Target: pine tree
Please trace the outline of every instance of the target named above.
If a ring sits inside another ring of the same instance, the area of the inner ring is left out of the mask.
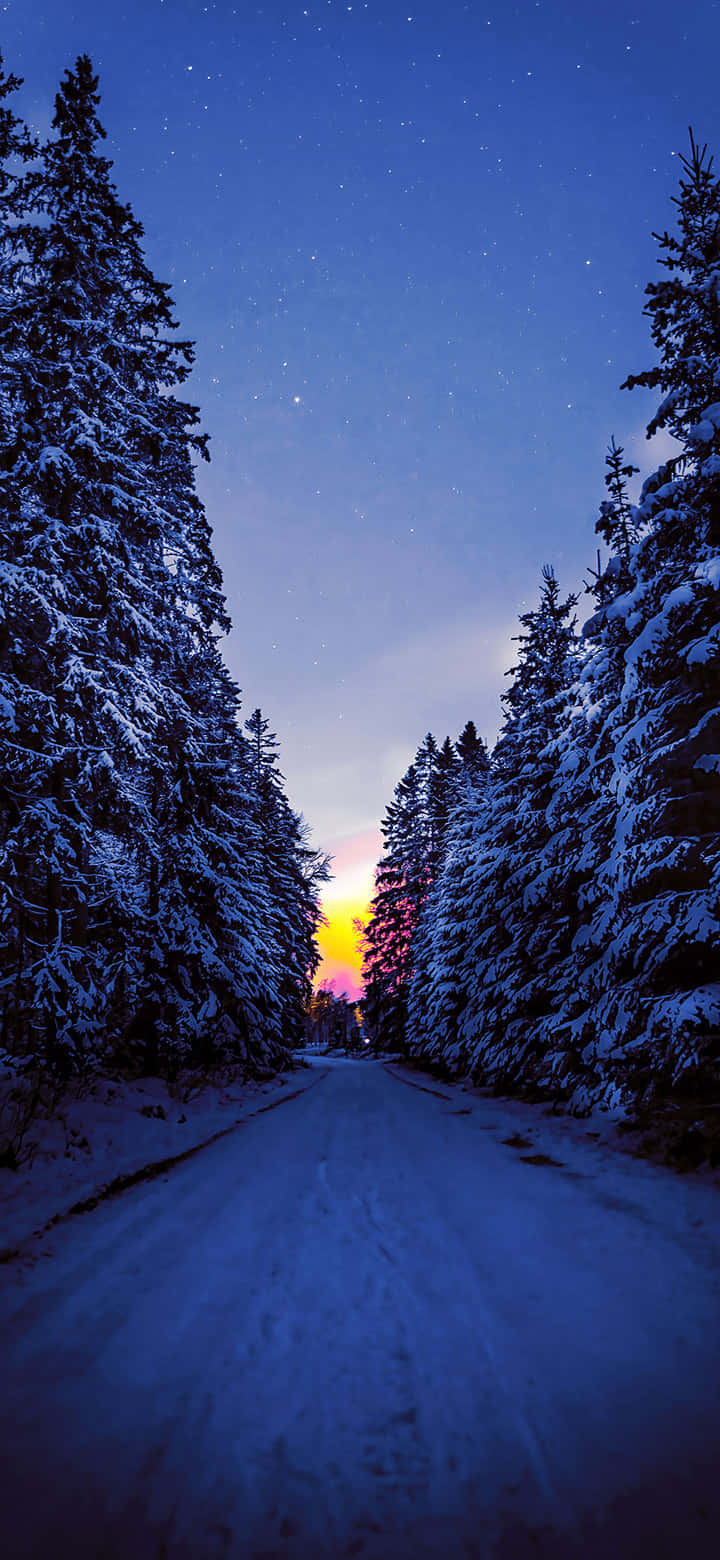
[[[506,718],[494,753],[485,826],[479,835],[477,855],[468,874],[468,884],[477,904],[475,927],[468,946],[465,968],[468,996],[459,1028],[472,1069],[493,1080],[531,1081],[538,1071],[538,1050],[534,1028],[551,995],[552,965],[560,929],[551,879],[543,869],[542,854],[550,833],[547,814],[556,774],[556,745],[572,675],[571,668],[575,640],[574,595],[562,599],[553,569],[544,566],[539,607],[521,615],[520,653],[510,688],[503,698]]]
[[[470,719],[466,724],[455,745],[455,750],[461,766],[461,774],[470,778],[473,785],[485,783],[489,774],[490,761],[486,743],[478,734],[474,722]]]
[[[140,250],[141,227],[116,197],[108,163],[100,154],[97,81],[86,56],[64,78],[56,100],[53,138],[20,189],[30,217],[7,234],[20,302],[5,330],[21,332],[27,351],[11,365],[16,438],[6,458],[2,485],[13,538],[14,571],[8,581],[12,647],[5,670],[17,694],[16,713],[24,763],[15,779],[16,821],[7,838],[10,921],[22,927],[15,981],[14,1045],[44,1050],[52,1064],[64,1070],[90,1056],[133,1001],[133,984],[143,976],[137,926],[152,913],[152,890],[142,883],[147,865],[155,872],[158,848],[154,801],[167,786],[168,731],[186,735],[175,671],[212,620],[226,624],[206,523],[192,485],[191,454],[204,446],[191,432],[197,414],[174,400],[167,388],[187,375],[192,355],[186,344],[173,345],[161,334],[173,325],[167,292],[149,273]]]
[[[474,917],[474,901],[469,889],[468,872],[478,848],[478,839],[486,826],[489,762],[486,744],[478,735],[474,723],[469,720],[455,745],[456,762],[439,870],[425,900],[413,941],[413,975],[408,998],[408,1030],[410,1051],[449,1072],[465,1071],[468,1058],[459,1037],[459,1020],[468,999],[464,969]]]
[[[414,761],[398,783],[381,825],[384,843],[383,853],[375,873],[375,890],[364,932],[363,972],[365,989],[362,1007],[364,1021],[375,1044],[390,1050],[403,1051],[405,1044],[407,991],[411,972],[410,947],[427,881],[425,861],[426,842],[422,803],[422,780]]]
[[[659,360],[653,368],[625,382],[659,390],[663,398],[647,430],[668,429],[680,447],[645,483],[637,516],[639,538],[632,559],[637,585],[628,604],[624,679],[614,732],[613,785],[617,808],[612,851],[610,938],[604,964],[604,987],[598,1005],[598,1057],[607,1090],[656,1092],[700,1089],[717,1080],[720,1003],[715,954],[720,927],[720,795],[718,775],[720,627],[718,617],[720,514],[720,187],[705,147],[699,149],[691,135],[690,156],[682,158],[677,233],[658,236],[665,278],[648,286],[646,307]]]
[[[286,1044],[295,1045],[302,1043],[306,1009],[319,959],[316,937],[321,915],[319,892],[330,875],[328,857],[310,847],[305,821],[292,810],[285,794],[277,756],[278,741],[258,708],[246,722],[246,768],[251,809],[258,836],[260,872],[268,898],[272,939],[279,976],[279,1000],[282,1032]]]
[[[595,529],[610,549],[611,559],[617,560],[611,574],[617,576],[619,565],[629,573],[633,550],[638,539],[636,512],[629,499],[628,483],[639,469],[630,462],[625,462],[623,447],[617,445],[613,436],[607,449],[605,483],[609,497],[601,503],[599,516],[596,522]],[[608,594],[598,582],[597,600],[602,603]],[[616,583],[613,594],[617,594],[618,588]]]
[[[405,1050],[408,1037],[408,1005],[412,988],[418,994],[425,990],[430,950],[422,929],[429,923],[424,908],[445,857],[451,821],[461,789],[476,766],[484,781],[480,750],[484,748],[472,727],[472,737],[466,727],[466,767],[447,736],[439,749],[432,733],[428,733],[398,785],[383,822],[384,852],[376,870],[375,892],[364,934],[364,1018],[377,1043],[392,1050]],[[418,1006],[412,1022],[416,1027],[422,1023]]]
[[[450,738],[446,737],[441,747],[436,750],[432,764],[429,768],[426,785],[428,824],[428,865],[430,880],[434,882],[443,861],[451,812],[457,798],[461,764]]]
[[[574,595],[563,600],[552,568],[545,566],[539,608],[521,615],[520,657],[504,700],[505,720],[488,779],[474,732],[464,731],[463,750],[471,760],[453,817],[440,874],[427,897],[414,944],[417,951],[409,1000],[412,1051],[454,1070],[469,1068],[484,1079],[527,1084],[536,1080],[540,1064],[536,1028],[550,998],[553,964],[560,935],[567,936],[566,916],[558,913],[552,876],[542,858],[551,836],[547,812],[557,768],[556,748],[571,680],[575,640]]]
[[[5,228],[4,247],[15,295],[0,324],[7,400],[13,408],[1,464],[7,564],[3,572],[5,619],[2,674],[10,699],[14,757],[9,825],[5,835],[3,923],[8,954],[5,975],[7,1037],[21,1050],[42,1050],[61,1067],[100,1030],[106,992],[113,983],[98,930],[107,914],[105,889],[92,861],[92,837],[112,782],[105,710],[129,705],[118,697],[117,674],[105,682],[95,652],[100,632],[110,638],[123,610],[135,603],[110,599],[104,529],[108,514],[105,470],[99,457],[97,434],[104,417],[109,427],[118,408],[107,383],[109,363],[100,368],[103,336],[109,340],[117,280],[110,224],[101,222],[94,201],[85,199],[86,183],[103,178],[104,166],[92,153],[92,134],[81,134],[80,120],[93,124],[92,81],[86,71],[83,80],[69,76],[57,99],[54,126],[59,134],[39,165],[15,186],[24,219]],[[127,716],[118,739],[131,747],[137,735]],[[106,378],[104,404],[98,382]]]
[[[64,79],[57,97],[52,140],[12,193],[22,221],[7,222],[2,318],[4,430],[0,477],[6,516],[0,673],[14,755],[4,796],[2,933],[5,1043],[20,1053],[35,1052],[60,1071],[94,1064],[108,1044],[139,1051],[148,1067],[180,1065],[230,1051],[249,1060],[278,1053],[294,991],[293,1027],[314,957],[318,869],[286,802],[274,839],[285,876],[282,895],[266,881],[261,833],[245,742],[237,727],[239,700],[219,657],[216,637],[229,626],[207,518],[194,486],[194,462],[207,454],[196,411],[173,394],[191,369],[193,348],[171,337],[175,328],[168,291],[148,270],[141,248],[142,228],[117,196],[101,146],[97,80],[85,55]],[[276,924],[280,898],[285,918],[281,935]]]
[[[602,1063],[598,1061],[606,1040],[599,1022],[599,999],[607,981],[606,959],[612,921],[616,803],[614,788],[614,758],[622,688],[637,586],[633,571],[638,534],[636,508],[630,503],[627,484],[637,469],[624,461],[624,451],[612,439],[607,450],[605,484],[610,497],[601,504],[596,529],[610,551],[603,567],[599,561],[587,591],[595,598],[595,611],[583,627],[581,646],[575,662],[575,678],[557,743],[557,776],[547,813],[550,832],[543,859],[558,909],[564,913],[566,933],[557,949],[552,974],[553,1002],[538,1026],[538,1044],[545,1057],[545,1082],[572,1097],[574,1111],[587,1110],[602,1092]]]
[[[19,1006],[18,975],[25,963],[28,928],[24,911],[22,881],[15,876],[11,840],[17,824],[22,792],[22,778],[28,763],[24,725],[23,690],[15,674],[16,661],[23,648],[22,623],[15,614],[19,591],[17,563],[18,528],[12,511],[5,512],[0,530],[0,935],[3,941],[0,956],[1,1045],[8,1046],[13,1011]],[[28,130],[8,101],[22,84],[21,79],[6,71],[0,54],[0,339],[3,349],[0,370],[0,483],[5,486],[5,474],[17,448],[19,411],[16,381],[28,352],[27,332],[19,322],[20,291],[12,235],[26,216],[26,198],[19,171],[37,150]],[[23,874],[27,871],[26,860],[22,861]]]
[[[605,498],[596,527],[610,554],[591,574],[595,609],[577,646],[571,616],[574,600],[561,601],[552,571],[545,569],[540,609],[523,615],[520,654],[484,796],[461,798],[451,819],[439,873],[426,895],[413,937],[408,1005],[410,1046],[417,1056],[502,1086],[532,1088],[583,1110],[671,1093],[706,1098],[719,1081],[720,999],[715,957],[720,929],[720,703],[718,698],[720,557],[720,186],[707,153],[692,140],[677,198],[678,232],[659,236],[665,279],[649,286],[647,309],[660,361],[626,383],[659,389],[663,397],[647,433],[667,428],[679,447],[645,483],[638,508],[629,501],[628,483],[636,471],[613,438],[608,451]]]

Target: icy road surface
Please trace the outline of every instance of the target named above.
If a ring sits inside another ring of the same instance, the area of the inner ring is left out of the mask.
[[[417,1089],[374,1062],[317,1060],[306,1093],[257,1118],[150,1185],[139,1186],[31,1244],[2,1274],[2,1420],[5,1455],[0,1494],[0,1544],[5,1560],[204,1560],[216,1557],[383,1560],[466,1557],[508,1560],[714,1557],[720,1554],[720,1329],[718,1191],[598,1147],[578,1124],[546,1123],[538,1108],[481,1100],[453,1088]],[[560,1165],[525,1162],[548,1143]],[[501,1141],[521,1129],[519,1147]]]

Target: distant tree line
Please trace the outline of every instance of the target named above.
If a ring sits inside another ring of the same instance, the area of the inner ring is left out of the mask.
[[[193,345],[177,340],[169,290],[151,274],[143,254],[141,226],[115,190],[102,146],[97,79],[85,55],[63,79],[56,101],[52,139],[39,146],[10,106],[20,81],[0,70],[0,1048],[68,1075],[108,1059],[167,1070],[229,1058],[250,1067],[275,1067],[301,1034],[315,964],[320,885],[328,873],[285,795],[275,739],[259,709],[241,727],[239,695],[220,656],[218,640],[230,627],[209,525],[194,484],[194,463],[208,454],[196,411],[175,393],[193,365]]]
[[[428,893],[438,874],[446,854],[450,822],[466,793],[476,787],[485,788],[489,767],[488,751],[471,720],[454,746],[448,737],[440,747],[429,732],[397,787],[381,825],[384,847],[375,875],[375,891],[367,921],[361,930],[365,991],[361,1009],[370,1037],[383,1048],[402,1051],[409,1047],[408,1015],[411,985],[421,985],[417,961],[419,930]]]
[[[347,993],[337,994],[329,987],[321,985],[313,992],[306,1009],[305,1036],[307,1043],[320,1046],[327,1050],[358,1051],[363,1048],[363,1038],[358,1016],[358,1006],[348,997]]]
[[[552,568],[544,568],[539,607],[522,615],[517,659],[504,700],[504,723],[490,763],[469,773],[459,751],[426,742],[398,787],[383,826],[385,844],[366,933],[366,1019],[376,1041],[454,1074],[472,1075],[479,1082],[569,1102],[571,1109],[651,1099],[708,1097],[720,1080],[720,184],[707,153],[691,140],[690,154],[682,160],[676,231],[659,236],[662,277],[648,286],[646,308],[658,357],[654,367],[625,381],[657,391],[660,401],[647,435],[666,429],[678,447],[645,482],[638,506],[631,504],[627,486],[635,471],[613,439],[607,455],[606,489],[596,526],[608,555],[591,573],[593,615],[578,632],[573,595],[563,599]]]

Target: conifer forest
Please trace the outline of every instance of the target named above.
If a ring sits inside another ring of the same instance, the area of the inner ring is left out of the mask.
[[[551,0],[489,10],[464,3],[223,6],[220,0],[127,0],[121,14],[80,1],[8,0],[0,79],[0,1554],[12,1560],[718,1560],[720,1535],[720,178],[712,157],[718,5],[702,0],[709,32],[660,0],[631,18]],[[694,125],[669,164],[679,109]],[[637,356],[625,283],[648,354]]]
[[[259,708],[242,725],[239,694],[224,666],[217,641],[230,627],[208,521],[195,489],[194,464],[208,455],[197,409],[178,396],[193,361],[193,344],[175,338],[172,299],[144,262],[141,225],[116,191],[104,152],[98,85],[90,60],[82,56],[61,82],[49,144],[38,146],[12,109],[16,77],[2,75],[1,472],[3,517],[1,574],[2,850],[0,869],[2,1048],[65,1077],[119,1062],[167,1072],[222,1060],[276,1071],[300,1036],[315,963],[319,892],[327,870],[285,794],[275,736]]]
[[[365,935],[366,1017],[379,1042],[445,1074],[564,1103],[575,1113],[621,1104],[636,1107],[669,1100],[717,1106],[720,1062],[720,186],[710,154],[690,134],[671,229],[657,237],[662,278],[648,283],[646,309],[656,353],[652,367],[627,377],[625,388],[645,386],[659,399],[647,433],[670,433],[676,450],[644,483],[639,504],[629,502],[628,483],[635,473],[620,444],[610,440],[596,528],[602,546],[586,587],[593,603],[587,617],[577,596],[564,596],[551,563],[542,567],[538,607],[522,614],[500,737],[490,758],[471,721],[455,745],[426,737],[394,793],[383,822],[384,849]]]
[[[125,1058],[170,1070],[220,1057],[276,1069],[302,1036],[315,966],[321,888],[330,871],[285,794],[276,739],[259,708],[246,721],[217,643],[229,624],[208,521],[195,489],[194,463],[208,456],[198,410],[177,397],[193,361],[193,344],[177,339],[169,289],[147,270],[139,222],[117,193],[103,149],[97,77],[83,56],[58,90],[51,140],[39,147],[12,108],[17,78],[2,74],[2,781],[2,1047],[65,1076]],[[657,239],[663,275],[646,289],[655,363],[625,382],[655,390],[659,401],[647,433],[667,430],[677,449],[645,483],[637,506],[627,496],[634,469],[612,437],[596,527],[602,546],[588,582],[590,616],[544,564],[537,608],[522,614],[501,735],[490,756],[471,719],[456,743],[426,737],[389,804],[371,914],[365,927],[365,1024],[375,1046],[477,1081],[567,1102],[571,1108],[712,1092],[718,1087],[720,876],[719,520],[720,508],[720,184],[707,149],[693,141],[683,160],[674,226]]]

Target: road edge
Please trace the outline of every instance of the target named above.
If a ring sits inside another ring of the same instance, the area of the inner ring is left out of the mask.
[[[134,1171],[121,1173],[94,1193],[52,1216],[43,1224],[26,1236],[18,1247],[0,1250],[0,1265],[5,1265],[23,1256],[25,1247],[40,1236],[71,1219],[92,1211],[100,1204],[117,1196],[139,1184],[150,1182],[182,1162],[186,1161],[221,1139],[237,1131],[254,1118],[310,1091],[328,1076],[330,1069],[326,1069],[304,1087],[281,1095],[276,1099],[238,1119],[230,1126],[223,1128],[200,1142],[176,1154],[149,1163]]]

